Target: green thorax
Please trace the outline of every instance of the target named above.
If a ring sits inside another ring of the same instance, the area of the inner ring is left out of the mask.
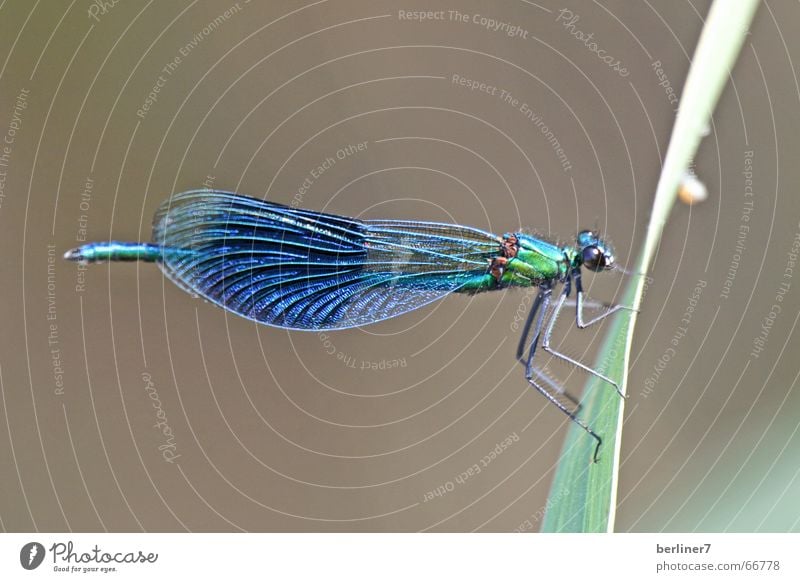
[[[577,253],[573,247],[562,247],[535,237],[521,233],[516,235],[518,242],[518,250],[515,257],[509,260],[502,278],[500,282],[501,286],[521,286],[526,287],[537,286],[545,282],[554,280],[561,281],[566,277]]]

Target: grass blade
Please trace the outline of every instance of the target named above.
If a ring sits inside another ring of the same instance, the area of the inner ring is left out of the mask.
[[[636,263],[635,272],[644,274],[648,271],[676,196],[683,175],[697,151],[705,129],[739,52],[756,9],[759,0],[741,0],[734,2],[716,0],[712,6],[703,29],[687,78],[658,184],[645,240]],[[587,383],[582,416],[604,439],[600,460],[595,464],[591,463],[594,441],[575,425],[570,428],[551,489],[542,532],[612,532],[614,527],[624,402],[610,386],[593,379]],[[623,312],[615,315],[601,350],[597,368],[610,377],[619,379],[622,390],[626,391],[629,359],[636,312]],[[639,309],[644,285],[644,276],[634,276],[623,295],[622,303]]]

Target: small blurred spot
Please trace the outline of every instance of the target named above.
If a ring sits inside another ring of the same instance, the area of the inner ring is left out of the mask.
[[[681,201],[687,205],[691,205],[705,201],[708,197],[708,191],[704,183],[692,172],[687,172],[684,176],[678,191],[678,196]]]

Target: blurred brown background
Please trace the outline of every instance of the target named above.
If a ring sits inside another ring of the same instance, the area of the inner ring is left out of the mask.
[[[524,227],[568,242],[580,228],[596,225],[614,241],[620,262],[633,261],[641,241],[675,110],[669,90],[679,94],[709,2],[355,2],[142,2],[49,4],[10,0],[0,7],[0,139],[6,138],[0,186],[0,318],[0,527],[7,531],[407,531],[538,530],[565,431],[565,419],[527,386],[514,360],[514,313],[528,300],[522,292],[453,297],[394,321],[325,335],[260,327],[187,295],[165,280],[154,265],[116,264],[79,268],[59,256],[85,240],[148,240],[152,211],[172,192],[208,185],[344,215],[453,221],[501,233]],[[800,531],[798,336],[800,269],[792,260],[800,227],[799,117],[797,3],[767,2],[761,8],[695,163],[711,194],[707,204],[675,208],[659,252],[635,338],[623,448],[618,531]],[[604,330],[577,331],[565,320],[560,328],[570,352],[589,360]],[[611,301],[626,280],[611,274],[589,278],[593,297]],[[508,437],[511,444],[476,475],[456,480]],[[581,387],[581,375],[553,368],[573,386]],[[433,19],[413,20],[412,11],[433,11]],[[462,78],[479,83],[474,91],[458,82]]]

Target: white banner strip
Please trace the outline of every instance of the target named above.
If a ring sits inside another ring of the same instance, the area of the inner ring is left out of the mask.
[[[165,580],[210,579],[222,577],[226,580],[297,580],[352,581],[479,580],[656,580],[683,579],[700,580],[800,580],[799,534],[348,534],[0,534],[0,580]]]

